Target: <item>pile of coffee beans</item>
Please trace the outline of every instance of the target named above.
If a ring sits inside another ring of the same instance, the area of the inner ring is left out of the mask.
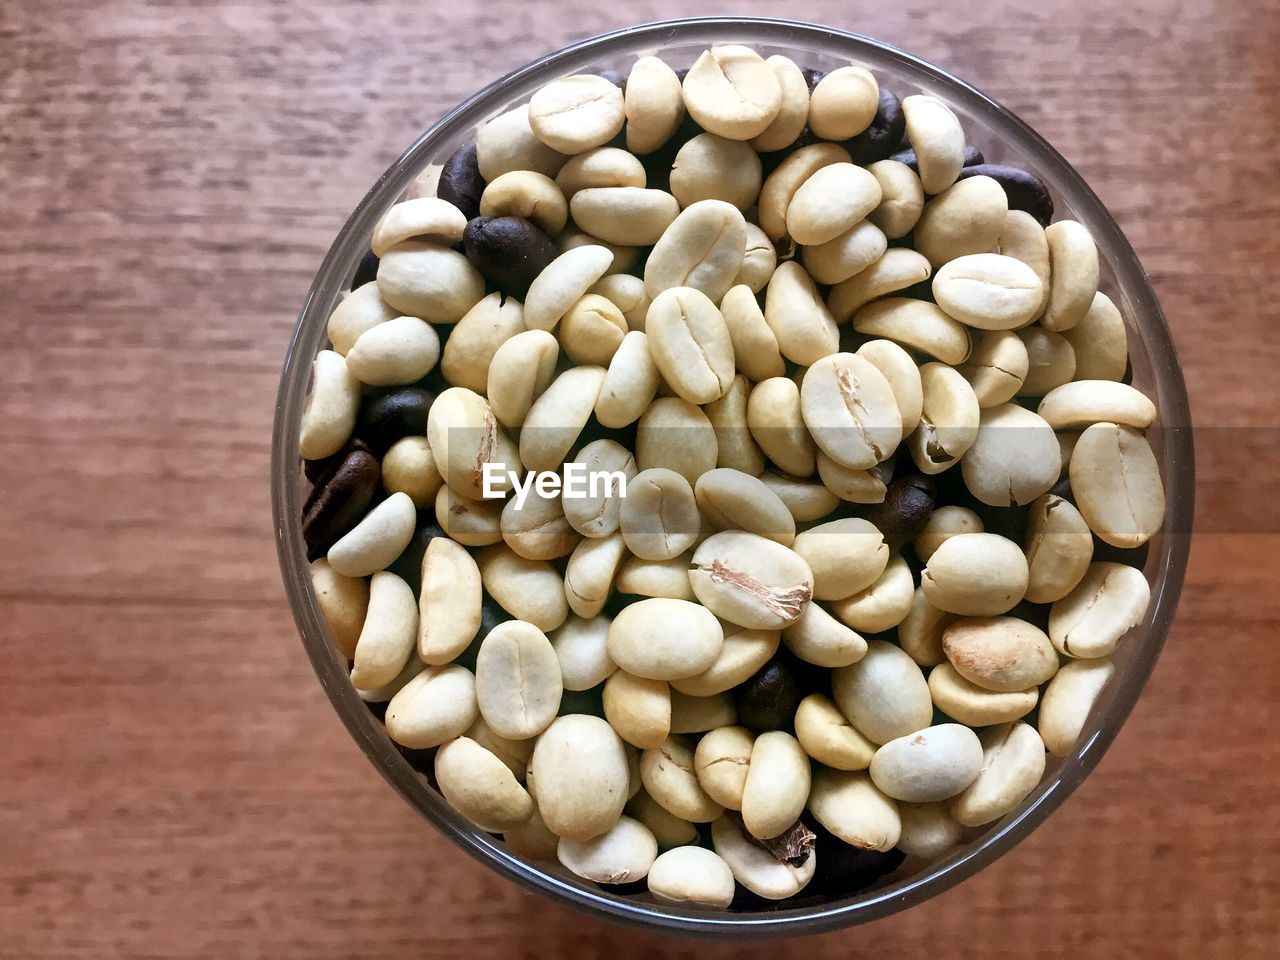
[[[928,94],[899,97],[857,64],[824,73],[730,44],[705,51],[685,72],[645,55],[627,73],[563,77],[491,122],[379,222],[353,288],[332,313],[301,426],[300,452],[313,487],[302,518],[316,598],[355,685],[395,742],[462,816],[522,854],[631,895],[745,910],[796,895],[846,896],[909,863],[936,859],[1017,808],[1043,778],[1047,755],[1068,756],[1114,669],[1108,656],[1148,612],[1145,544],[1163,526],[1164,500],[1157,460],[1144,434],[1157,409],[1129,380],[1125,319],[1099,286],[1099,252],[1084,225],[1053,218],[1053,198],[1034,172],[984,160],[947,104]]]

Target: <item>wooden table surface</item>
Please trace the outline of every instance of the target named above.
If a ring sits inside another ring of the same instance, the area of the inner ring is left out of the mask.
[[[910,912],[863,928],[782,945],[706,944],[648,936],[568,912],[497,878],[437,837],[371,770],[332,712],[298,644],[275,563],[267,490],[269,437],[279,365],[302,297],[326,247],[367,186],[415,135],[461,97],[541,52],[624,23],[720,10],[700,0],[362,4],[349,0],[184,3],[179,0],[33,0],[0,9],[0,493],[0,651],[6,665],[0,708],[0,957],[22,960],[124,957],[736,957],[1274,957],[1280,944],[1280,823],[1274,802],[1280,763],[1272,705],[1280,691],[1277,480],[1280,221],[1280,7],[1274,4],[1170,0],[878,4],[798,0],[786,12],[881,37],[951,67],[1010,105],[1075,162],[1115,213],[1152,273],[1184,358],[1200,437],[1200,529],[1178,621],[1146,695],[1094,777],[1031,839],[971,881]],[[784,6],[741,2],[738,12],[768,14]]]

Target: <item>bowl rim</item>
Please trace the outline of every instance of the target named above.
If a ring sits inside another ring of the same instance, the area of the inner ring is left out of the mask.
[[[1048,817],[1095,768],[1130,714],[1163,647],[1184,581],[1194,505],[1194,462],[1188,398],[1172,337],[1149,278],[1114,218],[1073,166],[1025,122],[989,95],[932,63],[879,40],[824,25],[770,17],[710,16],[665,20],[631,26],[584,39],[532,60],[482,88],[444,114],[387,168],[357,205],[327,252],[303,302],[288,348],[278,391],[271,454],[272,507],[278,558],[295,623],[316,675],[347,730],[391,786],[460,849],[523,885],[579,910],[646,929],[704,936],[766,936],[816,933],[884,917],[950,889],[1002,856]],[[650,38],[656,44],[681,39],[680,32],[777,30],[779,46],[796,37],[846,45],[851,57],[868,49],[928,78],[938,89],[963,97],[965,110],[988,112],[1010,130],[1018,145],[1052,169],[1052,181],[1071,193],[1076,212],[1086,211],[1096,242],[1119,255],[1107,260],[1120,286],[1134,294],[1130,305],[1152,365],[1160,400],[1166,491],[1165,529],[1145,641],[1104,696],[1107,710],[1095,709],[1093,717],[1107,720],[1079,743],[1055,774],[1045,777],[1021,807],[969,844],[904,879],[846,900],[761,913],[709,913],[673,904],[635,903],[543,871],[509,852],[452,810],[397,750],[349,682],[346,670],[330,643],[312,590],[300,524],[298,424],[314,351],[305,335],[327,321],[327,306],[361,255],[377,218],[430,156],[433,146],[472,122],[479,109],[498,101],[511,84],[555,69],[583,53]]]

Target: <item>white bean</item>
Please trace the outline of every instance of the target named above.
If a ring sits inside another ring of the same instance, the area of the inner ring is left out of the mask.
[[[364,577],[386,568],[401,554],[412,538],[417,518],[417,511],[411,498],[405,493],[395,493],[372,509],[357,525],[334,544],[328,552],[327,558],[334,571],[348,577]]]
[[[556,718],[538,739],[529,766],[529,775],[535,787],[538,809],[548,828],[559,837],[577,841],[587,841],[606,833],[618,822],[628,797],[629,781],[627,760],[622,741],[604,719],[582,714],[572,714]]]
[[[1066,757],[1075,746],[1098,698],[1116,672],[1114,664],[1107,658],[1073,661],[1064,665],[1046,687],[1037,722],[1038,731],[1050,753],[1058,757]]]
[[[648,888],[651,894],[660,900],[697,903],[715,907],[727,907],[732,900],[734,892],[734,875],[727,863],[716,852],[693,846],[680,846],[660,854],[649,869]]]
[[[951,812],[957,821],[966,826],[976,826],[991,822],[1014,810],[1040,782],[1046,766],[1045,745],[1037,731],[1028,724],[1019,722],[989,728],[981,734],[983,754],[981,771],[975,780],[951,802]]]
[[[1096,562],[1091,564],[1075,589],[1051,606],[1049,622],[1049,636],[1058,651],[1073,658],[1094,659],[1110,655],[1124,636],[1144,620],[1151,598],[1151,590],[1141,570],[1126,564],[1110,562]]]
[[[354,427],[360,401],[360,385],[344,357],[333,351],[321,350],[313,362],[313,384],[301,419],[299,453],[304,459],[320,459],[338,452],[349,438]]]
[[[604,682],[618,668],[608,653],[607,638],[611,619],[599,616],[585,619],[574,614],[568,617],[564,624],[553,632],[550,636],[560,667],[564,689],[572,691],[587,690]]]
[[[386,731],[393,741],[411,749],[425,749],[437,746],[463,734],[474,722],[478,715],[474,675],[462,666],[452,664],[441,666],[429,666],[411,680],[389,701],[385,716]]]
[[[816,866],[816,854],[811,851],[799,865],[779,860],[768,851],[747,838],[737,824],[728,817],[720,817],[712,823],[712,840],[715,851],[731,869],[734,879],[751,892],[766,899],[781,900],[798,894],[812,879]]]
[[[529,739],[544,731],[555,717],[560,705],[563,689],[558,660],[546,635],[531,623],[514,620],[497,624],[481,642],[476,661],[475,675],[478,707],[488,726],[497,734],[515,740]]]
[[[493,753],[465,735],[442,745],[436,754],[434,768],[440,791],[451,805],[482,830],[496,832],[510,830],[529,820],[534,812],[533,800],[504,763]]]
[[[359,689],[375,689],[391,682],[401,671],[412,654],[417,626],[417,611],[412,589],[403,579],[389,572],[381,571],[374,574],[371,580],[367,615],[354,654],[354,664],[351,676],[352,683]]]

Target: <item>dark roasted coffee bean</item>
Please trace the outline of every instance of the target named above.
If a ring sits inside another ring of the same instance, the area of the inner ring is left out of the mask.
[[[523,301],[533,281],[557,255],[556,246],[549,236],[530,220],[520,217],[476,217],[468,222],[464,235],[465,254],[489,283],[508,295]]]
[[[918,173],[918,164],[916,154],[913,149],[909,148],[892,154],[888,159],[896,160],[905,164]],[[984,163],[984,156],[977,148],[971,145],[965,145],[963,167],[970,167]]]
[[[895,552],[915,539],[933,511],[937,496],[937,486],[932,477],[919,474],[907,474],[893,479],[889,483],[884,501],[870,512],[869,519],[880,529],[891,551]]]
[[[479,216],[480,199],[486,185],[478,166],[477,152],[475,144],[468,144],[458,149],[446,162],[441,172],[437,189],[437,197],[454,204],[468,220]]]
[[[997,181],[1004,189],[1010,209],[1026,211],[1043,226],[1048,226],[1052,219],[1054,204],[1045,183],[1033,173],[1012,165],[980,163],[971,166],[967,164],[957,178],[962,180],[974,176],[987,176]]]
[[[373,252],[369,250],[361,260],[352,279],[351,288],[353,290],[375,280],[380,260]]]
[[[856,848],[830,833],[812,818],[807,816],[804,821],[816,835],[816,860],[814,877],[807,890],[828,895],[847,895],[865,889],[895,870],[905,859],[905,855],[897,849],[885,852]]]
[[[805,694],[804,685],[786,656],[778,654],[735,691],[739,723],[758,733],[790,727],[798,704]]]
[[[888,158],[894,153],[903,136],[905,129],[905,119],[899,98],[891,91],[882,87],[879,92],[879,102],[876,114],[868,128],[844,144],[849,151],[855,164],[866,165]]]
[[[307,480],[314,486],[329,478],[342,464],[353,450],[361,450],[368,451],[368,447],[362,440],[352,439],[339,452],[329,457],[315,460],[303,460],[304,474]]]
[[[302,527],[304,539],[309,548],[309,554],[322,555],[364,516],[381,479],[381,472],[378,460],[368,450],[352,449],[334,471],[314,487],[304,508]]]
[[[379,458],[398,440],[405,436],[425,436],[427,418],[434,396],[430,391],[419,387],[398,387],[376,391],[365,398],[357,421],[356,434]]]

